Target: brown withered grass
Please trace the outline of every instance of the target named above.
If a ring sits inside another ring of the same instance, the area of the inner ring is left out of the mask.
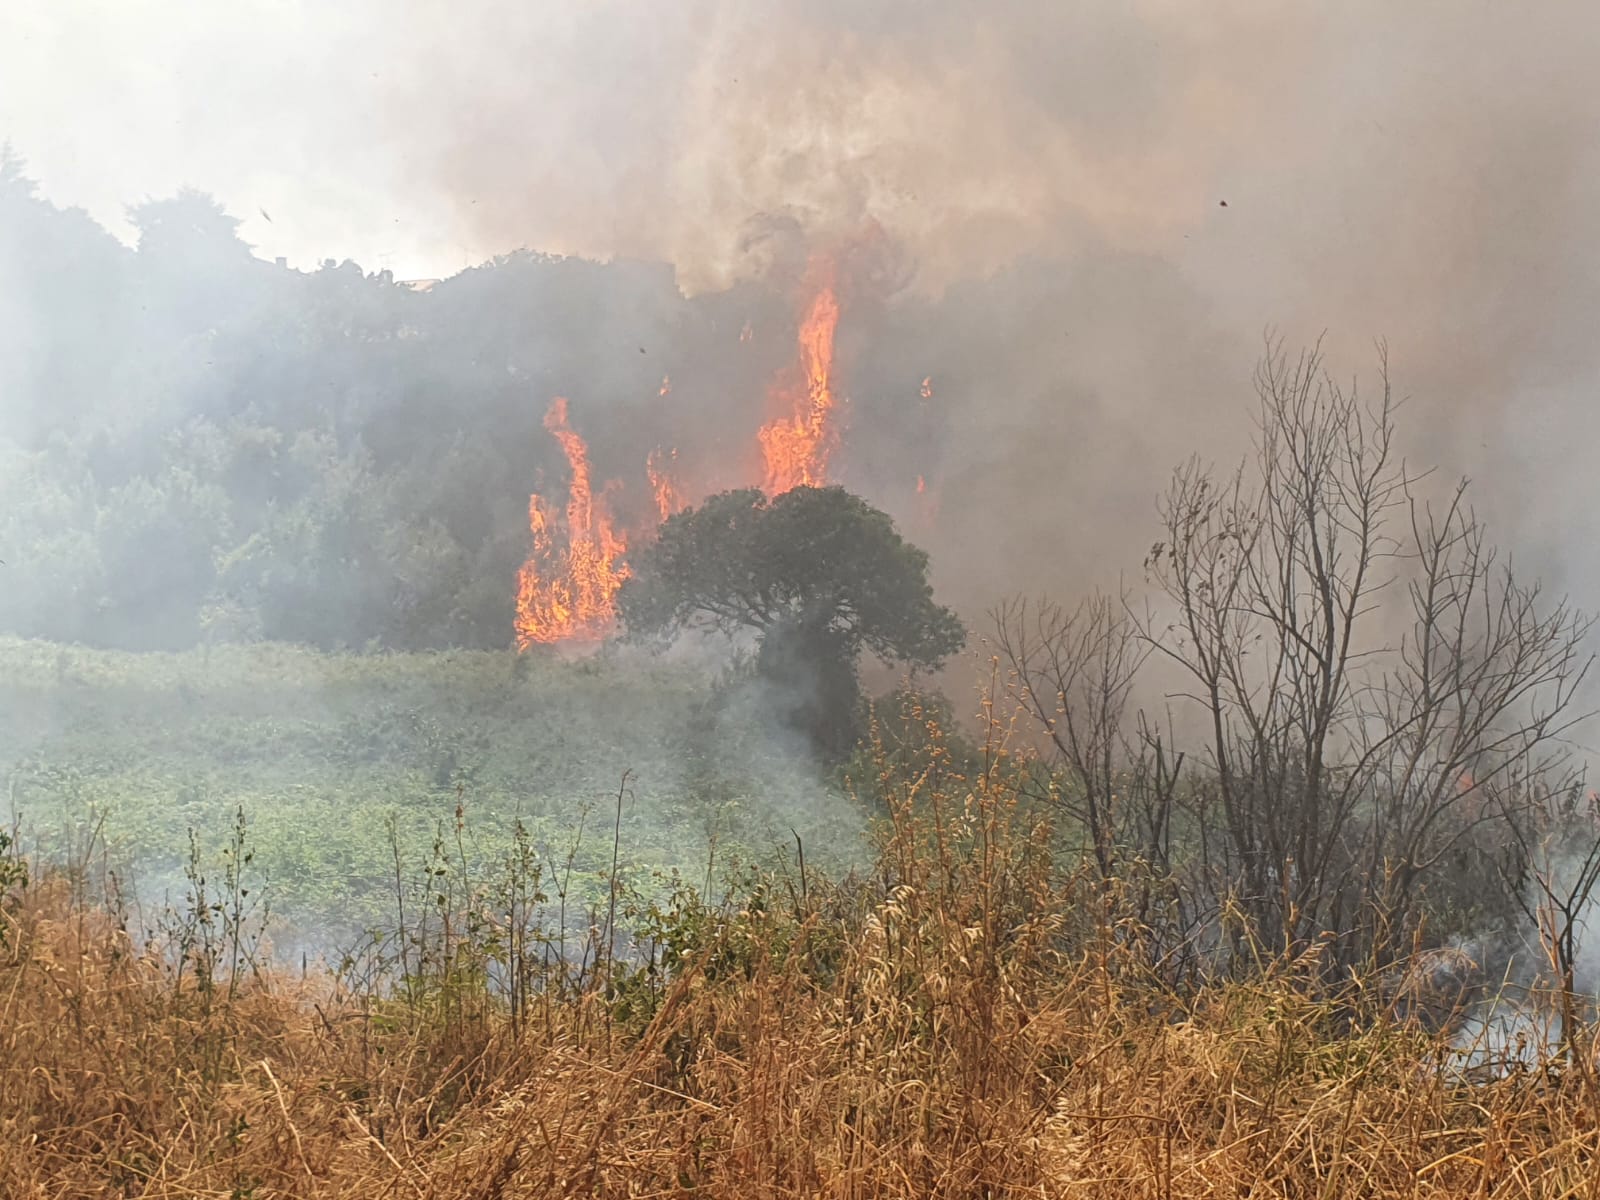
[[[808,879],[728,913],[657,991],[649,1008],[623,1017],[606,985],[544,995],[516,1024],[491,1002],[409,1007],[290,973],[249,976],[232,995],[207,994],[58,881],[35,883],[9,915],[0,965],[0,1196],[22,1200],[73,1197],[739,1197],[1600,1197],[1600,1098],[1591,1072],[1536,1062],[1472,1079],[1451,1061],[1446,1038],[1395,1020],[1339,1018],[1301,986],[1295,962],[1270,965],[1254,982],[1209,985],[1178,999],[1141,972],[1138,934],[1102,893],[1055,861],[1049,827],[1024,811],[1000,755],[971,779],[933,752],[918,771],[885,770],[881,783],[898,811],[873,878],[839,886]]]

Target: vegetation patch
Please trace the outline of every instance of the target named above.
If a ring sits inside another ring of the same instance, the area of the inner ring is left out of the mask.
[[[621,652],[568,662],[549,654],[472,651],[362,656],[266,644],[177,653],[127,653],[0,639],[0,726],[10,807],[24,843],[45,862],[68,863],[91,846],[143,903],[181,893],[191,828],[208,855],[242,807],[277,913],[314,946],[361,928],[381,913],[394,888],[396,847],[404,863],[421,861],[461,807],[471,820],[470,856],[485,861],[502,852],[519,820],[548,862],[572,863],[586,893],[604,890],[598,872],[610,867],[617,795],[623,791],[619,846],[622,867],[632,879],[675,868],[698,879],[720,865],[794,854],[797,834],[817,865],[847,866],[866,851],[861,810],[803,752],[740,705],[719,704],[719,680],[703,669]]]

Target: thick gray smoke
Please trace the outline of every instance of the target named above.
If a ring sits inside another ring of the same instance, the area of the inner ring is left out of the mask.
[[[1101,551],[1144,529],[1148,496],[1174,459],[1193,450],[1231,458],[1248,404],[1243,384],[1263,326],[1278,325],[1293,342],[1327,328],[1341,368],[1367,367],[1370,338],[1389,338],[1423,458],[1479,478],[1480,498],[1504,535],[1580,591],[1597,580],[1569,551],[1595,534],[1583,454],[1592,434],[1594,194],[1600,173],[1589,132],[1600,113],[1587,53],[1600,18],[1578,2],[1520,8],[1452,3],[1011,5],[693,2],[666,7],[623,4],[255,2],[202,7],[78,0],[0,16],[0,122],[51,195],[117,225],[121,203],[191,183],[217,193],[259,250],[309,264],[328,254],[429,275],[515,247],[672,261],[687,291],[719,288],[755,268],[741,249],[753,216],[783,214],[816,239],[880,224],[916,268],[909,298],[967,297],[940,310],[947,326],[889,346],[858,325],[843,382],[861,406],[879,389],[934,375],[939,416],[928,448],[945,483],[939,516],[989,593],[1116,569]]]
[[[1600,579],[1572,550],[1596,534],[1584,456],[1596,427],[1588,389],[1600,363],[1592,336],[1600,167],[1589,133],[1600,113],[1586,52],[1600,21],[1589,6],[1338,5],[705,3],[648,11],[629,5],[453,7],[446,23],[417,10],[387,22],[382,142],[404,157],[417,190],[446,204],[472,245],[526,245],[669,259],[691,292],[738,278],[740,234],[753,213],[786,213],[817,238],[878,222],[916,265],[913,294],[969,298],[940,308],[945,327],[887,346],[863,330],[844,383],[861,406],[895,383],[935,376],[942,525],[979,592],[1068,582],[1129,563],[1109,552],[1143,530],[1150,492],[1174,460],[1191,451],[1231,458],[1243,430],[1246,375],[1263,326],[1276,325],[1294,342],[1327,328],[1339,369],[1369,369],[1371,339],[1388,338],[1418,460],[1474,476],[1485,514],[1530,563],[1582,594]]]

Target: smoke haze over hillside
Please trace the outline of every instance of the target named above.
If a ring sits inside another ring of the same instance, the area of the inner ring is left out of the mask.
[[[860,414],[932,376],[937,415],[904,439],[942,480],[937,560],[971,601],[1016,586],[1059,586],[1133,562],[1110,551],[1147,528],[1149,497],[1175,459],[1191,451],[1231,459],[1246,428],[1248,368],[1267,324],[1296,342],[1327,328],[1339,371],[1369,368],[1371,338],[1388,338],[1401,389],[1415,397],[1406,430],[1423,460],[1478,477],[1478,495],[1500,532],[1581,589],[1597,579],[1569,554],[1595,534],[1584,457],[1597,421],[1587,392],[1600,364],[1591,335],[1600,173],[1589,133],[1600,113],[1588,62],[1600,19],[1576,2],[1525,12],[1487,4],[1207,5],[732,4],[314,4],[298,0],[211,6],[81,1],[13,8],[0,19],[0,126],[53,202],[79,206],[126,238],[122,205],[189,184],[217,195],[259,255],[309,267],[329,255],[410,276],[439,276],[512,248],[669,261],[691,295],[773,271],[773,242],[751,228],[784,227],[800,247],[877,223],[909,263],[909,285],[874,311],[844,314],[840,369],[860,430],[840,460],[846,483],[885,498],[900,487],[879,475],[899,449]]]
[[[1600,90],[1592,84],[1600,9],[1579,3],[35,0],[0,9],[0,646],[27,667],[0,754],[25,764],[40,807],[99,802],[49,757],[90,763],[112,704],[79,711],[105,651],[173,651],[174,680],[149,693],[262,778],[265,809],[298,812],[301,764],[262,737],[243,702],[213,728],[195,679],[294,645],[283,745],[331,750],[340,781],[365,790],[374,764],[398,761],[392,795],[451,806],[471,782],[504,818],[535,802],[551,830],[595,780],[563,778],[547,764],[629,759],[665,763],[641,786],[648,817],[678,837],[763,799],[819,818],[843,798],[815,780],[780,704],[766,711],[694,654],[657,708],[679,719],[667,732],[615,715],[602,696],[570,732],[527,698],[560,708],[573,679],[632,688],[642,658],[546,654],[613,629],[630,547],[650,545],[662,518],[725,488],[787,490],[796,482],[837,482],[888,514],[930,558],[933,590],[979,633],[995,601],[1047,592],[1068,605],[1136,574],[1158,532],[1154,502],[1176,464],[1250,453],[1252,384],[1265,330],[1292,354],[1318,340],[1337,376],[1372,394],[1386,344],[1408,474],[1472,478],[1471,503],[1524,577],[1600,610]],[[316,672],[395,668],[419,673],[405,706],[375,682],[364,706],[319,724]],[[503,734],[434,722],[463,684],[427,678],[436,658],[469,650]],[[767,450],[800,425],[818,378],[834,423],[799,430],[824,470],[776,487]],[[237,788],[99,764],[166,814]],[[523,734],[508,712],[558,736],[526,762],[475,763]],[[549,587],[586,545],[589,605],[572,624],[572,592]],[[1466,763],[1438,786],[1447,806],[1478,790]],[[655,469],[670,463],[679,504],[662,504]],[[767,776],[727,769],[720,749],[754,758]],[[164,667],[157,655],[115,664],[130,675]]]

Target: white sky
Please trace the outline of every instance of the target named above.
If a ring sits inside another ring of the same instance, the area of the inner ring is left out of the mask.
[[[123,206],[191,185],[216,196],[242,223],[241,234],[266,258],[351,258],[402,278],[443,275],[521,245],[557,252],[651,256],[675,261],[688,287],[718,280],[753,213],[797,213],[813,229],[882,222],[922,267],[924,281],[986,270],[1026,252],[1094,245],[1147,253],[1178,263],[1196,286],[1248,327],[1306,319],[1311,327],[1355,325],[1358,344],[1378,332],[1425,341],[1448,327],[1435,312],[1522,287],[1551,296],[1541,274],[1560,269],[1600,221],[1600,4],[1564,0],[1525,8],[1491,0],[1343,0],[1339,5],[1283,4],[1273,0],[0,0],[0,133],[55,203],[82,207],[124,237]],[[1485,314],[1485,334],[1511,336],[1501,314]],[[1447,312],[1452,337],[1474,313]]]
[[[1128,0],[1099,7],[1016,0],[1001,9],[960,0],[563,0],[0,0],[0,129],[54,202],[80,206],[124,237],[123,205],[191,184],[220,198],[260,254],[308,266],[329,255],[410,276],[440,275],[524,243],[544,250],[667,256],[688,269],[725,260],[742,220],[759,211],[798,210],[825,223],[877,218],[912,245],[922,260],[966,270],[1057,239],[1065,227],[1087,219],[1102,235],[1172,249],[1178,232],[1206,218],[1218,156],[1261,135],[1262,100],[1297,63],[1300,28],[1262,0],[1216,0],[1199,20],[1186,0]]]
[[[242,223],[241,234],[264,257],[285,256],[306,267],[326,257],[354,257],[370,270],[390,266],[400,278],[446,274],[504,248],[481,245],[442,213],[433,188],[408,188],[405,145],[379,120],[392,83],[384,74],[410,64],[388,60],[372,30],[382,28],[370,0],[8,0],[0,6],[0,139],[8,139],[51,201],[82,208],[125,238],[124,205],[190,185],[216,195]]]

